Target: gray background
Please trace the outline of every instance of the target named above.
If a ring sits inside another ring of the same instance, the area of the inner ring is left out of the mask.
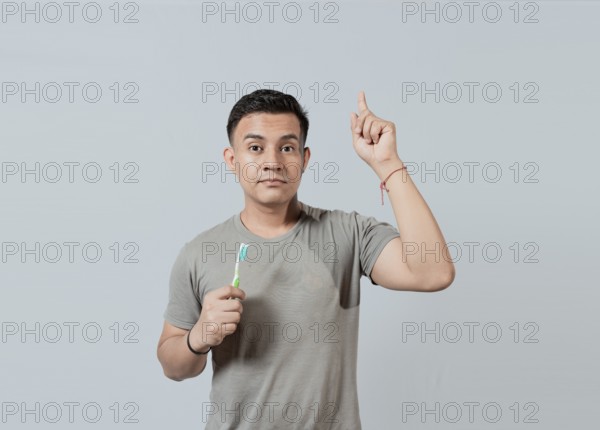
[[[312,206],[353,210],[396,224],[388,199],[382,208],[376,174],[353,152],[348,114],[355,109],[358,90],[364,89],[371,110],[397,124],[399,156],[410,166],[415,181],[454,250],[457,277],[450,289],[434,294],[388,291],[363,279],[358,378],[363,428],[564,428],[591,427],[598,401],[597,286],[598,201],[596,195],[600,63],[598,59],[600,3],[592,1],[519,2],[519,22],[514,23],[514,2],[498,2],[503,17],[493,24],[493,8],[484,17],[480,1],[470,23],[462,1],[462,19],[454,24],[447,5],[440,17],[402,16],[403,2],[320,2],[317,24],[309,2],[300,2],[304,15],[294,24],[293,8],[283,17],[281,1],[271,23],[262,1],[262,20],[254,24],[248,8],[237,23],[234,16],[202,16],[202,2],[137,2],[136,23],[115,23],[111,2],[100,2],[103,14],[98,23],[87,23],[78,7],[72,24],[65,15],[57,24],[30,16],[6,15],[0,23],[0,82],[43,86],[50,82],[79,82],[72,104],[65,93],[57,103],[7,95],[0,105],[0,156],[2,164],[0,234],[3,247],[20,246],[16,256],[4,251],[0,267],[0,358],[0,400],[5,411],[17,404],[17,415],[6,415],[0,426],[46,428],[54,416],[53,402],[62,405],[61,427],[69,425],[65,402],[78,402],[73,419],[77,429],[95,416],[93,407],[82,416],[83,405],[95,402],[103,413],[95,428],[122,426],[128,413],[146,430],[178,426],[202,428],[201,404],[208,401],[212,370],[179,384],[165,378],[155,354],[168,292],[168,276],[177,252],[186,241],[243,209],[243,191],[233,179],[202,175],[215,164],[221,168],[227,114],[241,93],[203,94],[207,82],[227,85],[273,82],[293,95],[299,86],[311,122],[308,140],[313,156],[298,197]],[[80,242],[72,263],[65,254],[56,264],[30,254],[21,262],[21,245]],[[403,96],[403,82],[425,82],[428,88],[456,81],[466,91],[457,103],[450,102],[452,87],[437,104],[433,97]],[[46,166],[46,177],[8,175],[9,163],[33,165]],[[58,183],[49,182],[52,163],[78,162],[73,183],[68,182],[66,166]],[[79,89],[94,81],[104,90],[98,103],[86,102]],[[80,253],[85,243],[97,243],[103,253],[98,263],[85,262]],[[84,163],[99,163],[102,179],[90,184],[80,173]],[[496,104],[485,100],[480,88],[492,81],[504,90]],[[408,327],[436,329],[441,338],[407,334]],[[137,103],[123,103],[127,82],[137,85]],[[131,184],[122,179],[128,161],[139,168]],[[524,103],[528,83],[537,86],[536,103]],[[471,104],[463,82],[479,82]],[[116,81],[122,89],[117,104],[109,87]],[[121,177],[115,184],[110,166],[120,162]],[[433,170],[439,162],[439,176],[421,176],[422,167]],[[34,413],[22,416],[22,408],[33,409],[39,401],[39,424]],[[471,424],[465,403],[478,402]],[[135,7],[121,2],[119,21]],[[437,401],[441,413],[421,416],[422,408],[434,409]],[[120,250],[117,264],[109,247],[116,241]],[[401,413],[413,403],[420,409],[413,416]],[[516,81],[521,90],[517,103],[510,88]],[[66,323],[78,324],[70,343]],[[133,249],[138,263],[122,262]],[[496,404],[503,412],[497,423],[492,422]],[[62,327],[62,337],[53,343],[56,325]],[[457,403],[463,416],[452,424]],[[21,337],[22,323],[34,333]],[[471,181],[466,163],[475,163]],[[462,328],[462,337],[454,342],[457,326]],[[94,327],[103,329],[95,343]],[[467,324],[475,326],[471,342]],[[327,13],[338,22],[323,22]],[[470,259],[469,242],[477,244]],[[463,176],[454,181],[458,164]],[[496,181],[494,166],[503,174]]]

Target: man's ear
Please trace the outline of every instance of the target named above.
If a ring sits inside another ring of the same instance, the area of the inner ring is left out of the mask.
[[[229,169],[235,171],[235,152],[231,146],[229,146],[224,148],[223,153],[224,160],[226,164]]]
[[[304,150],[304,164],[302,168],[302,172],[303,174],[306,169],[307,165],[311,155],[310,149],[309,147],[305,147]]]

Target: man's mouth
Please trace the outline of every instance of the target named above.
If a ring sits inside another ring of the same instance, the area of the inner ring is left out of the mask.
[[[259,181],[259,182],[263,182],[268,184],[281,183],[287,183],[283,180],[278,178],[269,178],[271,179],[267,179]]]

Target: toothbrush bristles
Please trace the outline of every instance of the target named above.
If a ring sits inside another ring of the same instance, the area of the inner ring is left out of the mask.
[[[240,246],[240,254],[239,261],[244,261],[246,257],[247,249],[248,245],[247,245],[243,243]]]

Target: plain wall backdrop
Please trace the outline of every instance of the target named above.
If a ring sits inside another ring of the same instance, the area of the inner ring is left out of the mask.
[[[295,94],[309,112],[312,158],[297,196],[312,206],[358,212],[396,225],[388,198],[381,207],[378,177],[352,150],[349,117],[361,88],[373,113],[396,123],[398,152],[434,214],[455,257],[457,278],[447,290],[433,294],[389,291],[362,280],[358,376],[361,416],[364,429],[531,428],[591,428],[598,400],[598,242],[597,159],[600,61],[598,55],[600,3],[592,1],[424,2],[238,2],[156,1],[80,3],[71,10],[65,3],[1,2],[0,31],[0,234],[2,245],[0,265],[0,397],[3,425],[13,428],[69,427],[69,402],[74,402],[71,426],[81,428],[95,420],[104,429],[137,420],[136,429],[203,428],[202,404],[208,402],[212,371],[178,384],[164,377],[155,353],[168,296],[168,276],[177,253],[186,241],[243,209],[243,193],[231,174],[222,178],[227,116],[238,97],[260,85]]]

